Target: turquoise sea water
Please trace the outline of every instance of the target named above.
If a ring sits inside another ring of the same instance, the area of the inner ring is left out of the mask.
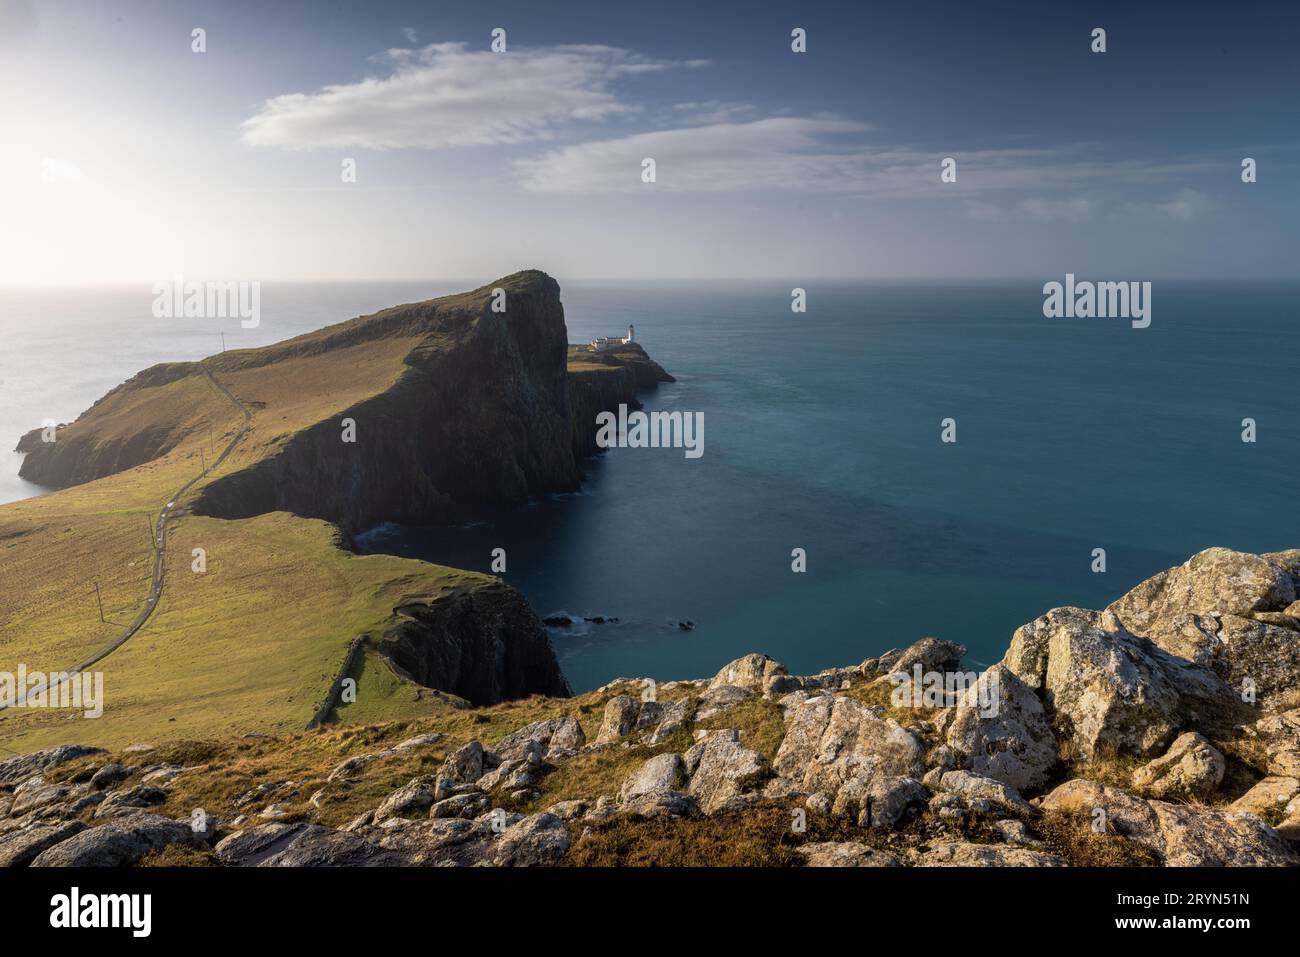
[[[1040,282],[965,284],[808,284],[809,312],[790,313],[790,283],[582,283],[561,281],[571,342],[621,332],[631,321],[648,352],[679,379],[645,398],[646,408],[704,413],[705,454],[693,461],[674,449],[614,449],[590,461],[584,491],[493,514],[465,528],[378,530],[365,538],[367,548],[487,571],[493,547],[507,548],[507,580],[522,590],[540,615],[617,617],[619,622],[552,629],[562,666],[577,690],[594,687],[620,675],[700,676],[745,651],[766,651],[801,673],[849,663],[930,634],[963,642],[979,665],[1000,658],[1014,627],[1059,604],[1099,607],[1148,575],[1212,544],[1258,551],[1300,546],[1300,431],[1295,398],[1300,285],[1155,282],[1151,328],[1138,330],[1121,320],[1044,319]],[[0,296],[0,427],[6,446],[44,418],[69,419],[114,384],[153,362],[207,355],[224,327],[229,346],[262,344],[397,302],[425,298],[478,283],[266,286],[260,329],[151,318],[148,289]],[[17,456],[0,473],[0,501],[39,492],[16,481]],[[791,573],[791,548],[807,549],[808,572]],[[940,420],[957,420],[957,443],[940,443]],[[1245,416],[1259,423],[1256,444],[1239,440]],[[1106,548],[1108,571],[1091,573],[1093,548]]]

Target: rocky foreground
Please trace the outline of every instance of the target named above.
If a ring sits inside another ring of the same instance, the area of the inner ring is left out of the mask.
[[[620,681],[589,695],[466,709],[445,720],[316,731],[277,740],[251,734],[238,742],[132,746],[119,754],[70,745],[0,761],[0,864],[43,866],[166,864],[259,865],[803,864],[833,866],[1296,865],[1300,829],[1300,550],[1258,556],[1213,548],[1147,581],[1103,611],[1057,608],[1017,630],[1003,659],[963,693],[899,697],[960,673],[963,647],[933,637],[851,667],[798,677],[760,653],[729,663],[711,680],[674,682]]]

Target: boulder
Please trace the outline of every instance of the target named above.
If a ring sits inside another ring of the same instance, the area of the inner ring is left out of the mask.
[[[1057,608],[1017,630],[1001,664],[1032,689],[1041,690],[1061,732],[1087,760],[1100,752],[1130,753],[1142,757],[1154,756],[1168,743],[1183,721],[1180,697],[1152,643],[1129,634],[1113,615],[1074,608]]]
[[[1080,813],[1095,821],[1096,809],[1102,809],[1108,830],[1135,841],[1153,852],[1166,866],[1286,866],[1296,864],[1297,860],[1277,832],[1256,815],[1248,812],[1144,800],[1096,782],[1076,778],[1059,786],[1043,799],[1042,809]]]
[[[867,779],[877,774],[896,777],[919,777],[923,772],[923,746],[916,736],[893,720],[851,698],[820,695],[799,703],[788,715],[786,733],[772,765],[778,775],[790,779],[803,790],[836,793],[845,781],[857,778]]]
[[[560,863],[568,849],[570,841],[565,823],[558,817],[547,812],[528,816],[509,826],[500,836],[493,851],[492,862],[499,866],[552,866]]]
[[[167,792],[159,788],[145,785],[139,785],[128,789],[109,793],[99,805],[94,816],[98,818],[108,818],[133,813],[139,809],[156,806],[166,802]]]
[[[580,750],[585,743],[585,735],[578,721],[572,715],[532,723],[508,735],[499,742],[493,750],[503,760],[523,758],[529,742],[536,742],[542,749],[548,760],[570,756]]]
[[[11,786],[26,780],[41,772],[78,758],[94,754],[106,753],[102,748],[77,745],[61,745],[32,753],[8,758],[0,762],[0,787]]]
[[[773,676],[788,674],[784,665],[764,654],[751,653],[726,664],[709,683],[708,690],[726,686],[734,686],[744,688],[754,692],[762,692],[768,679]]]
[[[69,787],[61,784],[47,783],[39,774],[26,780],[14,789],[9,813],[11,817],[20,817],[44,809],[53,807],[68,798],[71,792]]]
[[[337,830],[317,825],[306,825],[296,832],[286,845],[258,862],[258,867],[326,867],[399,866],[409,863],[408,857],[399,852],[385,848],[356,833]]]
[[[726,806],[756,782],[757,776],[767,768],[767,761],[762,755],[722,736],[710,736],[692,747],[683,762],[691,771],[687,794],[696,799],[705,813],[711,813]]]
[[[1057,760],[1056,739],[1038,696],[1009,669],[1001,665],[993,665],[959,699],[946,733],[947,744],[960,758],[960,763],[978,775],[997,780],[1018,790],[1031,790],[1045,784]]]
[[[90,782],[93,789],[104,790],[124,780],[132,774],[134,769],[118,762],[112,762],[101,768],[92,775]]]
[[[620,793],[620,801],[626,801],[656,792],[676,791],[681,785],[684,778],[684,764],[681,756],[675,753],[665,753],[650,758],[635,772],[627,776],[623,783]]]
[[[1179,736],[1164,755],[1137,769],[1131,778],[1135,787],[1153,798],[1203,798],[1212,794],[1223,780],[1226,768],[1224,757],[1207,739],[1198,733],[1188,732]]]
[[[1293,777],[1268,776],[1260,780],[1244,794],[1230,805],[1231,810],[1247,811],[1263,817],[1275,813],[1282,813],[1289,803],[1300,794],[1300,779]]]
[[[937,843],[916,857],[915,864],[919,866],[960,867],[983,866],[1008,867],[1064,867],[1067,863],[1058,856],[1025,848],[998,844],[993,845],[972,843],[961,841]]]
[[[962,671],[962,662],[967,650],[964,646],[948,641],[926,636],[903,651],[888,664],[888,671],[893,673],[902,672],[912,673],[919,664],[921,672],[944,673]]]
[[[420,811],[433,805],[435,801],[435,792],[428,775],[415,778],[388,796],[376,809],[373,821],[377,824],[392,817],[410,816],[410,812]],[[441,772],[438,777],[439,782],[443,781]]]
[[[236,832],[219,841],[214,849],[214,855],[220,863],[230,865],[241,864],[267,850],[302,828],[301,824],[281,822],[272,822],[256,825]]]
[[[731,708],[745,701],[754,696],[755,692],[748,688],[734,685],[720,685],[712,687],[701,696],[695,720],[704,720]]]
[[[76,820],[63,822],[36,823],[24,828],[0,835],[0,867],[12,867],[25,866],[45,850],[65,840],[86,829],[86,824]]]
[[[641,703],[628,695],[619,695],[612,698],[606,703],[602,723],[596,741],[601,744],[616,742],[630,733],[637,720]]]
[[[485,769],[486,754],[481,744],[477,741],[471,741],[449,755],[437,773],[432,800],[441,800],[451,795],[456,786],[477,781],[482,777]]]
[[[1036,810],[1013,788],[1000,781],[961,770],[945,772],[941,779],[941,790],[959,796],[967,808],[979,813],[990,813],[995,811],[1001,814],[1032,815]]]
[[[806,867],[894,867],[901,866],[901,862],[893,854],[872,848],[865,844],[854,842],[825,842],[804,845],[796,850],[804,859]]]
[[[83,830],[41,852],[32,862],[32,866],[41,867],[59,866],[70,867],[120,867],[133,865],[150,852],[172,844],[192,842],[192,832],[187,824],[156,815],[137,812],[114,820],[109,823]]]

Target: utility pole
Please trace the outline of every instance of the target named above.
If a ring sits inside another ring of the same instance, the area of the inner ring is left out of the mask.
[[[205,459],[205,454],[204,450],[201,445],[200,449],[201,459],[201,472],[204,473],[207,471]]]
[[[102,623],[106,623],[102,605],[102,599],[98,582],[96,581],[94,585],[99,611],[100,619]]]
[[[221,349],[222,352],[226,351],[224,336],[224,331],[221,331],[220,334],[222,346]]]

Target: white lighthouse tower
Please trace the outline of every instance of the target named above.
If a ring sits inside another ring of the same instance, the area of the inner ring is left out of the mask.
[[[623,340],[626,345],[634,342],[634,325],[629,324],[626,338]]]

